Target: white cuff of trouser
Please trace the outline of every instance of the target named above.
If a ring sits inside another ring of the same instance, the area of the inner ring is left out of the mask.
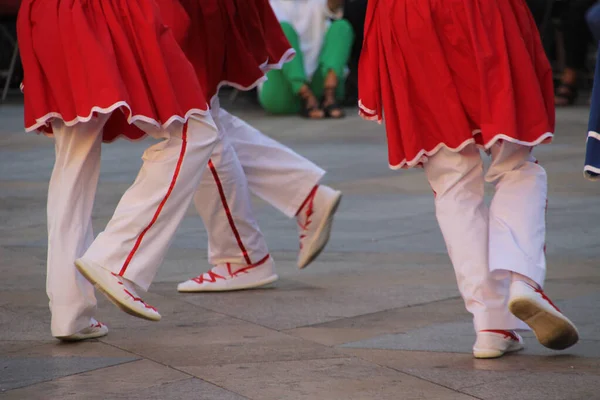
[[[89,327],[91,319],[94,315],[96,310],[96,306],[92,305],[88,307],[78,307],[71,304],[59,306],[53,304],[51,307],[52,316],[51,325],[51,331],[53,336],[56,337],[68,336],[78,332],[88,327]]]
[[[289,218],[295,217],[299,210],[299,209],[307,198],[314,187],[319,184],[321,180],[325,174],[325,171],[319,168],[319,169],[312,172],[310,177],[302,180],[302,184],[298,186],[295,197],[284,209],[280,210],[283,213]]]
[[[490,264],[490,271],[493,279],[504,279],[508,276],[507,272],[516,272],[536,282],[540,287],[544,286],[546,272],[546,268],[541,266],[532,266],[530,260],[529,263],[525,262],[519,263],[505,263],[501,266]]]
[[[505,309],[489,310],[475,314],[473,320],[476,333],[483,330],[531,330],[527,325],[512,314],[507,307]]]

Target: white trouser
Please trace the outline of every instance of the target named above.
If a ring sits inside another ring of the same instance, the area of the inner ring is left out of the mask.
[[[547,193],[547,178],[545,170],[539,166],[531,154],[531,148],[501,140],[490,148],[492,160],[490,168],[484,176],[481,155],[475,145],[470,145],[457,154],[444,148],[430,158],[424,165],[425,172],[435,195],[436,216],[446,243],[449,255],[455,270],[458,286],[468,311],[473,314],[476,331],[487,329],[527,329],[526,325],[511,314],[507,307],[511,271],[524,275],[542,286],[545,276],[545,216]],[[489,209],[484,202],[484,180],[495,185],[495,193]]]
[[[229,139],[225,134],[220,142],[214,149],[207,169],[204,173],[194,199],[195,206],[202,219],[208,234],[208,246],[209,262],[214,265],[225,263],[230,263],[242,265],[252,265],[262,260],[268,253],[268,248],[253,211],[248,186],[244,172]]]
[[[52,316],[52,335],[57,336],[69,335],[88,327],[96,306],[93,288],[75,269],[74,260],[83,256],[132,281],[142,288],[147,289],[164,257],[173,236],[191,201],[213,148],[219,139],[216,130],[207,123],[191,118],[186,126],[176,122],[165,131],[143,123],[138,125],[150,135],[164,140],[148,148],[143,155],[144,163],[134,183],[124,194],[104,232],[93,242],[91,216],[99,172],[102,129],[108,117],[101,115],[88,122],[68,127],[58,120],[52,123],[56,144],[56,161],[49,187],[48,204],[48,257],[47,288]]]
[[[96,300],[93,287],[75,268],[74,261],[83,255],[94,239],[92,227],[92,211],[100,169],[102,129],[107,119],[107,115],[101,115],[89,122],[78,124],[73,127],[66,127],[61,120],[52,121],[55,141],[55,163],[49,185],[47,205],[48,248],[46,289],[50,302],[51,318],[51,331],[54,336],[67,336],[88,327],[96,309]]]
[[[211,163],[203,178],[194,202],[198,212],[202,218],[209,236],[209,262],[214,265],[227,262],[244,265],[256,263],[269,253],[263,236],[253,215],[248,189],[290,218],[294,216],[315,185],[320,181],[325,172],[313,163],[280,143],[266,136],[242,120],[221,109],[217,105],[213,105],[213,117],[224,137],[222,143],[217,146],[211,158]]]

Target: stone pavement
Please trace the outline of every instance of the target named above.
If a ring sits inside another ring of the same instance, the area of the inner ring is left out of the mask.
[[[124,315],[100,295],[98,317],[112,329],[107,337],[85,343],[62,344],[50,337],[47,299],[44,288],[46,247],[45,206],[47,185],[53,162],[53,141],[22,132],[22,108],[18,105],[0,107],[0,370],[0,399],[140,399],[293,400],[297,399],[492,400],[600,400],[600,185],[583,180],[582,168],[587,108],[559,111],[556,144],[537,149],[537,156],[549,172],[550,190],[548,217],[548,293],[579,326],[582,340],[576,347],[560,353],[545,350],[528,334],[526,351],[497,360],[474,360],[469,352],[475,337],[458,293],[453,274],[433,213],[432,195],[421,171],[388,171],[383,127],[361,121],[354,115],[342,121],[311,122],[292,117],[267,117],[241,99],[236,106],[239,115],[329,170],[325,181],[345,193],[328,250],[309,268],[300,272],[294,265],[297,243],[295,223],[257,199],[254,206],[277,264],[280,280],[266,289],[239,292],[183,295],[176,292],[176,284],[207,269],[206,236],[201,221],[191,208],[146,299],[160,310],[164,320],[155,324]],[[145,143],[121,142],[103,148],[103,163],[94,221],[97,233],[108,220],[121,193],[135,177]]]

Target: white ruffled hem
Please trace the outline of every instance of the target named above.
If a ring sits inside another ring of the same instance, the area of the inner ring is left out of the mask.
[[[443,148],[453,152],[460,152],[468,145],[476,143],[475,138],[470,138],[461,143],[458,147],[452,148],[443,143],[439,143],[434,149],[427,151],[423,149],[417,153],[415,157],[410,160],[405,159],[395,165],[389,164],[389,167],[394,170],[416,167],[428,161],[428,158],[434,155]],[[546,132],[538,137],[535,141],[529,142],[521,141],[504,134],[497,134],[489,141],[483,145],[479,145],[477,146],[487,151],[499,140],[503,140],[529,147],[533,147],[538,145],[553,137],[553,132]],[[471,133],[475,135],[482,132],[479,130],[475,130]]]
[[[73,126],[79,123],[89,122],[95,113],[102,114],[110,114],[118,109],[124,108],[129,111],[129,116],[127,119],[128,124],[132,125],[139,121],[152,125],[159,129],[167,129],[173,122],[178,121],[184,124],[192,117],[196,116],[200,117],[202,121],[217,129],[216,125],[212,119],[208,105],[206,106],[206,110],[198,109],[190,109],[184,116],[176,115],[171,116],[166,122],[162,124],[158,121],[152,118],[142,115],[133,115],[130,107],[128,103],[124,101],[119,101],[108,107],[101,107],[95,106],[91,108],[89,115],[85,116],[78,116],[72,120],[66,121],[60,113],[56,112],[49,113],[40,118],[36,119],[36,123],[25,128],[26,133],[38,130],[43,127],[49,127],[51,120],[56,119],[62,120],[66,126]],[[53,137],[52,133],[44,132],[46,136]],[[120,137],[125,135],[118,135],[115,139]],[[139,138],[140,139],[146,136],[145,135]]]
[[[368,108],[364,105],[360,99],[359,100],[358,105],[359,109],[358,113],[361,118],[368,121],[375,121],[379,124],[382,124],[382,118],[380,118],[377,114],[376,110],[372,110]]]
[[[295,57],[296,53],[295,49],[289,48],[283,55],[277,63],[269,63],[268,60],[264,63],[260,65],[261,70],[265,73],[271,70],[276,69],[281,69],[285,63],[289,62]]]
[[[428,161],[428,158],[434,155],[443,148],[453,152],[461,152],[467,145],[476,143],[475,138],[469,138],[455,148],[451,148],[444,143],[440,143],[433,149],[428,151],[424,149],[420,150],[415,157],[410,160],[405,159],[397,164],[389,164],[389,167],[394,170],[417,167]],[[489,141],[483,145],[477,146],[487,151],[499,140],[505,140],[514,143],[530,147],[536,146],[553,137],[553,132],[546,132],[538,137],[535,141],[531,142],[520,141],[505,134],[497,134]],[[359,98],[359,114],[363,119],[371,121],[376,121],[381,124],[383,119],[378,115],[376,110],[373,110],[365,106]],[[477,129],[472,131],[472,135],[480,134],[481,130]]]
[[[278,62],[274,63],[269,63],[269,60],[267,60],[262,64],[259,67],[264,74],[261,78],[258,79],[250,85],[246,86],[241,85],[234,82],[222,81],[218,84],[216,93],[211,100],[211,105],[215,97],[217,97],[219,92],[220,88],[224,86],[229,86],[241,91],[249,91],[261,85],[268,80],[266,75],[270,70],[281,69],[285,63],[291,61],[296,54],[296,52],[293,48],[289,48],[283,55]]]

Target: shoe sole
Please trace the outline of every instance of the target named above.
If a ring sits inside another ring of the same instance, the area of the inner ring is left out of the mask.
[[[498,350],[473,350],[473,354],[474,358],[479,359],[493,359],[502,357],[503,355],[512,353],[520,351],[524,349],[524,348],[525,347],[521,346],[519,348],[511,349],[509,349],[503,352]]]
[[[328,209],[326,218],[324,218],[315,235],[315,239],[308,245],[309,250],[307,251],[306,255],[303,259],[298,261],[298,268],[302,269],[306,267],[319,256],[329,241],[331,231],[333,224],[333,219],[341,201],[342,197],[342,193],[338,191],[336,197]]]
[[[279,279],[277,274],[276,276],[275,274],[265,279],[260,281],[234,287],[213,287],[207,286],[203,288],[193,289],[179,289],[178,287],[178,292],[183,293],[213,292],[237,291],[251,289],[261,287],[267,285],[276,281]]]
[[[120,309],[124,312],[135,317],[155,322],[161,319],[160,315],[157,317],[152,317],[138,312],[134,309],[131,308],[126,304],[122,302],[116,297],[109,292],[104,289],[98,284],[96,279],[86,270],[86,266],[82,263],[77,260],[75,264],[80,273],[101,292],[114,304]]]
[[[76,342],[85,340],[98,338],[106,336],[108,333],[108,329],[107,331],[86,335],[76,336],[72,335],[66,336],[57,336],[56,339],[57,339],[64,342]]]
[[[511,313],[524,322],[532,329],[536,337],[541,344],[546,347],[555,350],[563,350],[572,346],[578,342],[579,338],[578,332],[573,323],[563,315],[556,312],[550,311],[542,307],[536,302],[528,298],[517,298],[509,302],[509,309]]]

